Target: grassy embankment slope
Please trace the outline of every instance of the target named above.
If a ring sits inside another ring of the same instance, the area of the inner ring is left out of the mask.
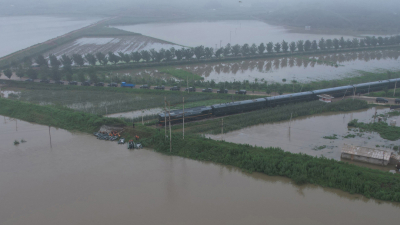
[[[91,133],[98,130],[103,125],[111,125],[122,126],[126,124],[123,121],[117,118],[109,118],[87,113],[79,112],[63,107],[47,106],[43,106],[0,98],[0,114],[6,116],[40,124],[75,131],[79,131]]]

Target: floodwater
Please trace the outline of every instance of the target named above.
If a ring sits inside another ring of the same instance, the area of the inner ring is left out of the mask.
[[[1,29],[0,36],[0,43],[4,43],[0,47],[0,57],[5,56],[14,52],[62,35],[72,31],[89,25],[97,21],[97,19],[76,19],[55,17],[37,16],[18,16],[16,17],[0,17],[0,25]]]
[[[340,35],[336,35],[293,33],[281,26],[275,26],[256,20],[228,20],[230,21],[197,22],[163,23],[151,23],[122,26],[116,26],[116,28],[124,30],[138,33],[182,45],[192,47],[203,45],[207,47],[217,47],[224,46],[229,43],[233,45],[238,44],[242,45],[246,43],[250,45],[254,43],[258,46],[260,43],[275,42],[282,42],[283,39],[288,42],[302,40],[319,40],[322,38],[327,39],[340,38]],[[345,39],[353,37],[344,36]]]
[[[397,153],[397,152],[391,149],[390,145],[400,145],[399,140],[395,141],[384,140],[380,135],[374,132],[366,132],[360,133],[357,128],[349,132],[347,124],[353,119],[357,119],[361,122],[369,123],[373,121],[372,117],[375,113],[375,108],[365,110],[342,113],[327,113],[314,116],[310,116],[297,118],[290,121],[279,122],[254,126],[235,131],[222,135],[206,135],[213,139],[236,143],[244,143],[257,146],[268,147],[279,147],[286,151],[294,153],[303,153],[314,156],[326,156],[324,157],[340,160],[341,150],[344,144],[374,148]],[[389,111],[389,109],[377,109],[377,114],[383,114]],[[396,120],[396,124],[400,125],[400,117],[391,117],[387,122],[391,120]],[[324,139],[323,136],[332,136],[336,134],[338,139]],[[356,135],[354,138],[350,137],[344,138],[348,135]],[[327,146],[321,150],[317,148],[321,146]]]
[[[204,81],[226,82],[241,81],[247,80],[251,82],[275,82],[282,83],[283,78],[288,82],[295,80],[306,83],[313,81],[339,79],[351,76],[357,76],[361,75],[360,71],[375,72],[384,72],[388,70],[396,71],[400,69],[399,57],[400,53],[400,49],[388,50],[365,51],[342,53],[321,54],[287,57],[281,57],[262,59],[240,60],[229,62],[207,63],[192,64],[174,67],[177,69],[183,69],[204,77]],[[147,68],[147,69],[122,70],[120,72],[128,76],[163,78],[170,78],[170,76],[162,74],[156,69]]]
[[[292,184],[290,180],[282,177],[272,177],[257,173],[247,174],[235,168],[177,157],[166,156],[147,149],[130,151],[124,146],[111,142],[97,140],[94,136],[52,128],[29,123],[4,117],[0,121],[0,199],[0,225],[18,225],[22,224],[39,225],[47,224],[68,225],[151,224],[273,224],[299,224],[315,225],[324,224],[395,224],[398,220],[399,203],[394,203],[370,200],[358,195],[353,195],[337,190],[309,185],[299,186]],[[15,146],[12,141],[21,139],[28,141]]]
[[[141,115],[145,116],[157,114],[161,113],[164,110],[161,108],[153,108],[151,109],[139,110],[127,112],[121,113],[109,114],[105,116],[110,117],[118,117],[133,118],[137,118],[143,116]]]
[[[371,72],[379,70],[399,70],[400,66],[399,62],[400,50],[390,50],[368,51],[331,54],[322,54],[310,56],[285,57],[265,59],[244,60],[240,61],[204,64],[196,64],[177,67],[178,68],[187,70],[204,77],[204,81],[226,82],[241,81],[248,80],[252,82],[256,81],[281,82],[285,78],[289,83],[292,79],[301,82],[307,82],[319,80],[325,80],[340,79],[349,76],[355,76],[360,75],[359,70]]]

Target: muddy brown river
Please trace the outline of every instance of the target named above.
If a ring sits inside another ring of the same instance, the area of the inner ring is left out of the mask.
[[[247,174],[235,168],[177,157],[166,156],[147,149],[130,151],[124,146],[111,142],[101,141],[90,135],[81,133],[73,133],[60,129],[50,128],[50,134],[48,127],[10,119],[6,117],[0,117],[0,225],[19,225],[23,224],[36,225],[77,225],[174,224],[230,224],[276,224],[280,225],[295,224],[317,225],[324,224],[396,224],[399,220],[399,204],[372,200],[333,189],[317,187],[312,185],[296,186],[288,179],[280,177],[272,177],[257,173]],[[15,146],[13,141],[22,139],[28,141]]]

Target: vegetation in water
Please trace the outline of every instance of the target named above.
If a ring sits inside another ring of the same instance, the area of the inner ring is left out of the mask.
[[[323,146],[317,146],[312,149],[316,151],[324,149],[328,146],[324,145],[321,145]]]
[[[334,134],[330,136],[325,136],[322,138],[327,139],[338,139],[337,135],[335,134]]]
[[[359,122],[357,121],[359,120],[355,119],[348,123],[348,126],[362,128],[363,130],[372,131],[379,133],[382,138],[393,141],[400,139],[400,127],[388,125],[386,122],[366,123]]]
[[[19,143],[16,139],[14,142],[14,145],[19,145],[20,143],[20,141]]]
[[[196,80],[204,80],[204,78],[203,77],[198,75],[182,69],[168,68],[162,68],[164,69],[159,69],[159,72],[168,74],[180,80],[186,81],[191,80],[191,81]]]
[[[298,184],[310,183],[333,188],[337,188],[347,192],[361,194],[369,198],[372,197],[377,199],[400,202],[400,175],[357,166],[331,159],[313,157],[305,154],[294,154],[289,152],[285,152],[279,148],[268,148],[254,147],[247,144],[236,144],[208,139],[194,135],[193,136],[187,135],[183,141],[181,135],[175,134],[172,135],[172,150],[170,153],[170,144],[169,139],[165,140],[163,131],[155,134],[152,138],[145,140],[146,146],[152,146],[157,151],[167,154],[176,155],[202,161],[209,161],[238,167],[249,172],[258,172],[273,176],[284,176],[292,179]]]

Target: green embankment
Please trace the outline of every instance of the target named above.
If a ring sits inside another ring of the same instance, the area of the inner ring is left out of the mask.
[[[307,102],[287,105],[273,108],[267,108],[246,113],[233,115],[224,117],[224,133],[255,125],[288,120],[292,117],[293,118],[323,113],[326,112],[350,111],[368,108],[367,101],[347,99],[347,100],[340,101],[328,104],[318,101]],[[208,120],[190,123],[185,124],[185,132],[190,133],[208,133],[217,134],[221,133],[221,121],[213,120]],[[181,129],[180,125],[173,128],[176,129]]]
[[[366,123],[359,122],[357,121],[359,120],[355,119],[348,123],[348,126],[353,127],[361,128],[361,129],[369,131],[373,131],[379,133],[382,138],[393,141],[400,139],[400,127],[394,126],[389,126],[386,122]]]
[[[197,80],[204,80],[204,78],[198,75],[185,70],[180,69],[168,68],[162,68],[164,69],[159,69],[159,72],[168,74],[180,80],[186,81],[187,80],[192,80],[190,81]]]
[[[357,166],[331,159],[313,157],[305,154],[294,154],[289,152],[285,152],[279,148],[269,148],[253,147],[249,145],[235,144],[187,135],[183,141],[181,134],[172,134],[172,152],[170,153],[169,139],[165,140],[163,132],[159,132],[146,142],[147,145],[151,144],[157,151],[167,154],[185,157],[197,160],[208,161],[235,166],[250,172],[260,172],[272,176],[284,176],[292,179],[298,184],[310,183],[328,187],[340,189],[347,192],[361,194],[367,197],[390,201],[400,201],[400,175]]]
[[[114,125],[119,126],[126,125],[123,121],[117,118],[109,118],[82,112],[78,112],[64,107],[44,106],[10,100],[2,98],[0,101],[0,113],[1,115],[19,119],[26,121],[74,131],[79,131],[91,133],[98,130],[103,125]]]

